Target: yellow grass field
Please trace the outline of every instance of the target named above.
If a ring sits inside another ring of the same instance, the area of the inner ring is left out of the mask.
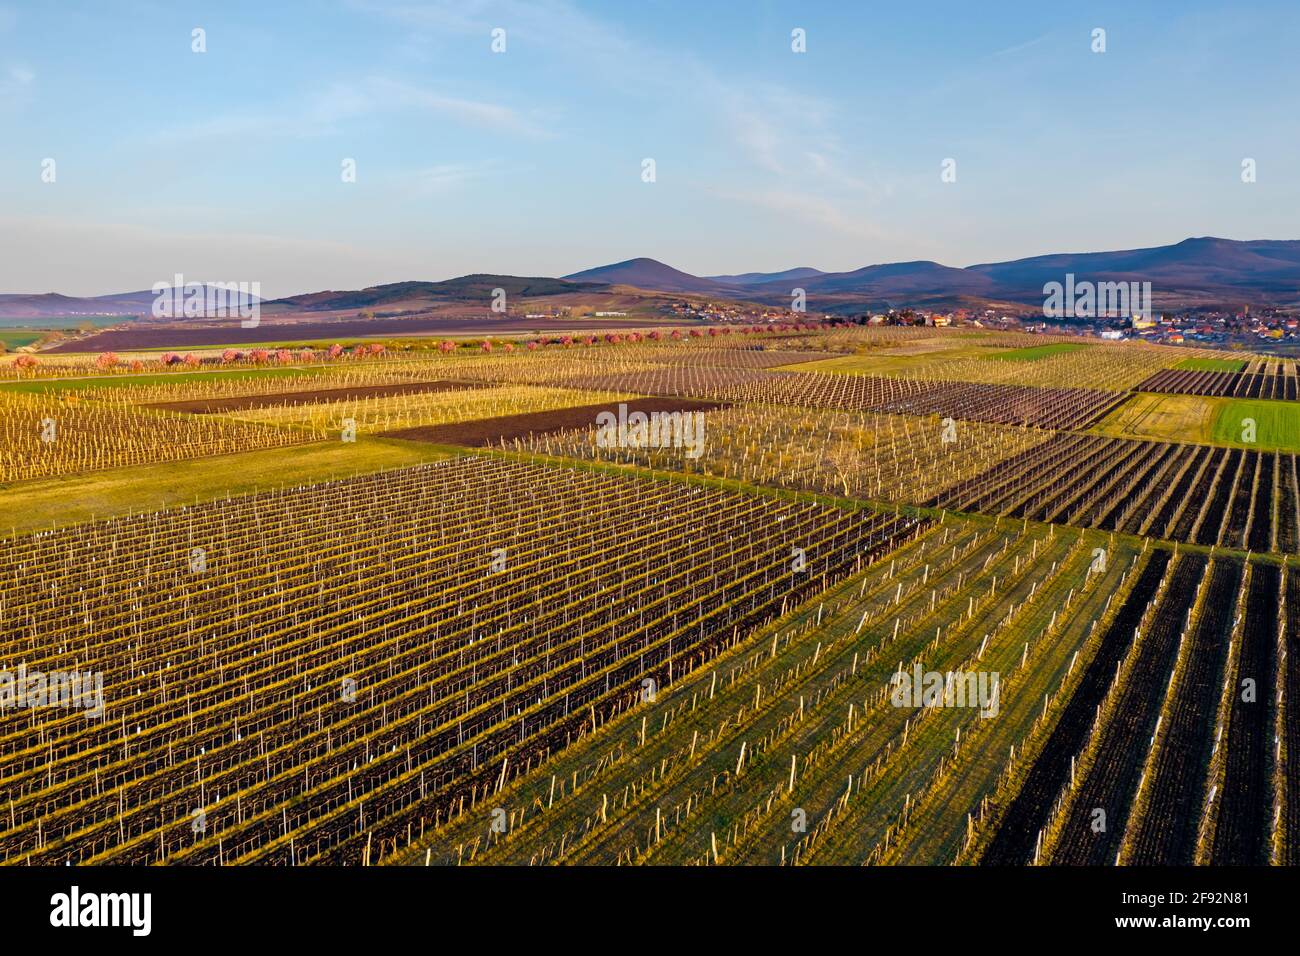
[[[1223,399],[1202,396],[1150,394],[1143,393],[1134,396],[1116,408],[1090,430],[1115,437],[1201,443],[1211,442],[1214,424],[1224,403]]]

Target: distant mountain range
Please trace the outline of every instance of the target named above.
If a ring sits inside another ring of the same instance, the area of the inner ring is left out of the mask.
[[[153,295],[150,291],[91,297],[72,297],[56,293],[32,294],[0,294],[0,317],[12,317],[16,318],[87,315],[132,315],[150,311]]]
[[[1118,282],[1149,281],[1155,308],[1257,305],[1300,306],[1300,240],[1229,240],[1203,236],[1166,246],[1110,252],[1063,253],[957,268],[926,260],[872,265],[850,271],[827,273],[806,266],[773,273],[750,272],[732,275],[695,276],[650,258],[638,258],[589,269],[558,278],[477,274],[448,280],[399,282],[360,290],[314,292],[263,303],[284,312],[323,312],[463,303],[480,308],[499,287],[513,300],[564,296],[574,302],[586,294],[678,294],[788,306],[794,287],[805,289],[808,310],[846,313],[895,306],[930,308],[967,306],[1032,309],[1042,307],[1044,283],[1063,282],[1068,272],[1078,280]],[[150,291],[76,299],[52,293],[38,295],[0,294],[0,318],[103,314],[148,315],[153,298]]]
[[[891,305],[937,306],[983,302],[1041,306],[1046,282],[1063,282],[1068,272],[1078,280],[1123,282],[1150,281],[1154,303],[1166,307],[1255,304],[1300,305],[1300,240],[1266,240],[1238,241],[1208,237],[1188,239],[1173,245],[1111,252],[1054,254],[956,269],[930,260],[871,265],[847,272],[829,273],[806,267],[781,272],[695,277],[651,259],[634,259],[580,272],[564,278],[632,285],[643,288],[745,298],[774,303],[788,302],[795,285],[806,290],[809,308],[834,311]]]
[[[1246,302],[1292,306],[1300,302],[1300,240],[1269,240],[1237,241],[1208,237],[1188,239],[1174,245],[1114,252],[1046,255],[1013,261],[970,266],[966,271],[986,276],[1002,290],[1034,294],[1041,300],[1044,283],[1062,280],[1065,273],[1073,273],[1078,278],[1111,281],[1151,281],[1154,299],[1180,303],[1192,300],[1216,300],[1230,304]]]
[[[156,295],[151,289],[132,292],[106,295],[94,297],[73,297],[57,293],[27,294],[18,293],[0,294],[0,318],[27,318],[84,316],[134,316],[151,314]],[[259,301],[258,297],[243,293],[240,301]]]

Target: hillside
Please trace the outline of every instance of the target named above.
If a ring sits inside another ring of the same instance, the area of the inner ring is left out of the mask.
[[[504,289],[508,297],[539,297],[602,289],[602,283],[568,281],[543,277],[520,277],[486,274],[475,274],[438,282],[416,281],[387,284],[354,291],[324,291],[288,297],[273,301],[271,305],[285,305],[308,311],[326,311],[360,309],[416,301],[443,302],[485,302],[490,300],[495,289]]]
[[[651,258],[637,258],[574,273],[563,278],[572,281],[591,281],[632,286],[639,288],[673,292],[696,292],[706,294],[723,291],[726,286],[713,280],[690,275]]]

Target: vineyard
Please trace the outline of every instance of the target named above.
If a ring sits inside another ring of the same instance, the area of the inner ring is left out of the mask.
[[[511,766],[527,768],[563,742],[627,707],[648,679],[669,682],[817,590],[842,578],[918,529],[916,521],[467,457],[420,469],[124,520],[9,543],[0,557],[9,582],[42,568],[40,589],[9,587],[0,598],[8,624],[2,657],[42,672],[99,671],[119,703],[100,720],[30,711],[7,719],[2,772],[9,819],[0,841],[2,858],[34,863],[238,860],[272,857],[299,863],[344,851],[355,832],[417,821],[421,807],[471,805]]]
[[[324,436],[319,432],[295,432],[213,418],[202,418],[128,406],[111,406],[82,402],[72,395],[61,400],[18,394],[0,394],[0,482],[12,481],[128,466],[146,462],[161,462],[292,445]]]
[[[1233,371],[1211,368],[1177,368],[1158,371],[1137,386],[1140,391],[1293,401],[1298,400],[1296,363],[1254,359],[1242,370]]]
[[[1041,720],[1041,700],[1059,690],[1114,585],[1121,585],[1134,554],[1118,554],[1109,571],[1089,577],[1091,538],[944,525],[931,528],[871,572],[832,592],[804,612],[765,630],[746,650],[737,649],[660,699],[605,726],[566,752],[563,762],[521,778],[493,798],[506,812],[508,828],[498,835],[479,814],[453,823],[439,839],[413,851],[437,862],[595,862],[613,853],[621,862],[702,863],[884,862],[887,857],[934,863],[952,862],[965,843],[966,821],[1009,768],[1007,755],[989,751],[991,723],[968,710],[915,710],[891,706],[890,675],[917,662],[929,668],[976,662],[1003,667],[1008,680],[1000,704],[1008,720],[997,731],[1029,734]],[[917,814],[933,820],[916,827]]]
[[[1092,865],[1293,864],[1300,860],[1300,720],[1300,461],[1276,436],[1296,411],[1296,364],[1260,356],[974,329],[798,325],[470,339],[404,352],[398,344],[140,357],[51,355],[0,369],[0,482],[14,507],[40,506],[39,518],[0,539],[0,862],[12,865]],[[1235,408],[1195,434],[1178,434],[1182,402]],[[1156,413],[1142,401],[1165,403],[1167,439],[1117,437]]]
[[[507,446],[514,450],[704,474],[724,479],[746,480],[786,488],[815,491],[894,502],[923,502],[956,480],[980,475],[997,463],[1023,453],[1050,438],[1039,430],[970,423],[944,425],[938,418],[744,404],[706,414],[706,433],[711,435],[700,458],[686,458],[679,448],[601,447],[588,419],[581,428],[517,439]]]
[[[961,480],[928,501],[933,506],[1101,528],[1183,542],[1259,552],[1280,551],[1294,554],[1300,547],[1300,500],[1296,456],[1207,446],[1131,441],[1078,434],[1058,434],[1024,455],[1000,462],[978,476]]]
[[[503,789],[492,798],[507,824],[494,830],[490,813],[471,814],[395,860],[423,864],[598,862],[612,854],[622,863],[891,863],[928,864],[1138,862],[1268,862],[1272,815],[1264,728],[1243,716],[1236,725],[1246,757],[1216,767],[1212,716],[1195,708],[1233,694],[1234,680],[1209,644],[1232,636],[1232,616],[1192,606],[1235,586],[1241,567],[1224,563],[1207,579],[1204,558],[1120,552],[1108,572],[1087,577],[1090,537],[954,534],[936,529],[897,553],[888,567],[830,594],[817,608],[765,633],[746,656],[734,654],[654,705],[624,716],[566,752],[566,757]],[[889,706],[890,676],[918,659],[937,667],[965,661],[998,664],[1006,680],[997,724],[960,710],[900,710]],[[1207,827],[1203,803],[1218,792],[1226,809]],[[987,567],[983,585],[966,581]],[[924,565],[938,551],[948,562]]]
[[[741,368],[731,365],[708,366],[654,363],[622,370],[608,363],[602,368],[584,367],[570,372],[531,365],[498,366],[485,364],[463,372],[492,380],[518,380],[578,389],[701,398],[733,402],[765,402],[815,409],[824,408],[942,416],[974,421],[1053,428],[1087,427],[1123,400],[1119,393],[1094,389],[995,385],[924,378],[879,377]]]

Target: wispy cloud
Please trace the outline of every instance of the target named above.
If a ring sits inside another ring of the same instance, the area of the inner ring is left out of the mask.
[[[864,217],[855,216],[839,203],[822,195],[771,189],[753,191],[714,191],[716,198],[741,203],[775,212],[808,225],[827,229],[847,238],[878,241],[890,238],[888,234],[878,226]]]
[[[359,92],[359,101],[368,105],[368,111],[382,111],[386,109],[406,109],[449,118],[468,125],[529,138],[540,138],[548,135],[544,129],[515,109],[491,102],[448,95],[386,78],[373,78],[366,81]]]
[[[1009,47],[998,50],[989,55],[992,57],[998,57],[1009,56],[1029,49],[1038,45],[1048,39],[1052,34],[1046,33],[1032,39]]]
[[[581,62],[588,63],[593,56],[613,63],[626,62],[623,58],[644,51],[643,47],[566,0],[435,0],[423,3],[413,3],[402,0],[349,0],[349,6],[366,14],[385,17],[411,28],[439,35],[478,36],[487,50],[490,29],[505,27],[510,44],[516,41],[536,46],[563,49],[581,55]]]
[[[419,169],[411,173],[394,176],[395,183],[404,186],[411,195],[416,198],[447,195],[466,183],[499,173],[502,165],[493,159],[479,162],[453,163],[440,164]]]
[[[36,79],[36,74],[25,66],[15,64],[7,67],[0,75],[0,109],[5,109],[17,107],[29,101],[31,97],[31,89]]]
[[[442,0],[419,4],[395,0],[350,0],[350,5],[371,15],[385,17],[443,39],[449,34],[468,39],[477,37],[486,50],[491,29],[505,27],[512,49],[547,50],[555,53],[555,69],[573,65],[627,95],[630,101],[690,104],[689,117],[702,118],[701,127],[726,132],[738,156],[758,170],[777,176],[798,174],[803,145],[816,139],[829,152],[828,144],[835,139],[827,120],[835,112],[828,102],[775,83],[723,72],[701,58],[679,49],[658,47],[631,35],[564,0],[543,0],[525,3],[514,0]]]
[[[522,138],[541,139],[550,134],[529,117],[510,107],[488,101],[456,96],[381,76],[370,76],[354,82],[337,82],[306,102],[286,103],[271,110],[220,116],[200,122],[173,127],[155,134],[157,140],[170,143],[252,136],[319,136],[336,132],[351,120],[384,114],[405,113],[434,116],[464,125]]]

